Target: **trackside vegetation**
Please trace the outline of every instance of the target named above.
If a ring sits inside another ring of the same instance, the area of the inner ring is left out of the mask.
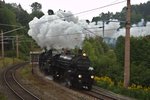
[[[131,37],[131,75],[130,86],[126,90],[123,86],[124,57],[124,37],[122,36],[120,36],[117,40],[114,48],[110,48],[103,40],[102,42],[102,38],[98,37],[94,38],[87,38],[84,42],[83,47],[85,51],[90,58],[92,62],[92,65],[95,69],[97,78],[96,76],[95,78],[96,84],[101,87],[112,91],[116,93],[122,94],[128,96],[142,100],[149,100],[150,98],[150,72],[150,56],[149,58],[150,53],[149,48],[150,50],[150,36],[140,37]]]
[[[16,63],[20,62],[22,61],[16,58],[11,58],[5,57],[4,59],[0,58],[0,70],[5,67]],[[4,91],[0,91],[0,100],[7,100],[7,98],[2,92]]]
[[[111,46],[110,46],[103,41],[102,37],[97,36],[93,38],[86,38],[83,43],[83,48],[84,52],[86,52],[92,62],[92,66],[94,67],[96,76],[95,79],[97,85],[101,87],[112,91],[116,93],[121,94],[142,100],[150,100],[150,34],[149,36],[139,37],[131,37],[131,74],[130,85],[127,89],[123,88],[123,83],[124,61],[124,44],[125,38],[122,36],[118,37],[115,45]],[[25,28],[21,30],[16,31],[6,35],[9,36],[14,36],[19,35],[19,58],[24,60],[28,60],[29,58],[29,53],[31,50],[31,48],[39,48],[36,44],[27,34],[29,28],[28,23],[35,17],[39,18],[43,16],[42,8],[41,4],[37,3],[33,3],[31,7],[32,7],[32,13],[30,14],[26,11],[24,10],[20,4],[18,5],[15,3],[5,3],[5,1],[4,0],[0,0],[0,23],[4,24],[20,26],[20,27],[25,26]],[[150,1],[147,1],[149,2],[143,4],[137,5],[132,5],[131,20],[131,24],[135,24],[139,22],[142,18],[146,21],[144,22],[150,21]],[[17,59],[13,59],[16,55],[16,46],[15,39],[14,37],[12,41],[7,40],[3,42],[8,42],[8,44],[4,46],[5,53],[5,57],[9,57],[11,58],[0,59],[0,69],[4,67],[13,63],[13,61],[17,62]],[[102,13],[97,17],[93,17],[92,22],[96,22],[97,23],[99,21],[113,19],[117,19],[123,21],[125,20],[126,8],[127,7],[124,7],[121,12],[116,12],[118,13],[114,14],[110,12],[106,13]],[[12,27],[0,26],[0,30],[2,30],[5,32],[12,30],[17,28],[14,26]],[[6,100],[6,98],[1,91],[0,96],[0,100]],[[30,69],[27,69],[22,72],[25,77]],[[36,5],[40,5],[40,9],[38,6],[38,9]],[[124,24],[120,26],[124,28]],[[1,45],[0,47],[0,53],[1,51]],[[32,43],[34,45],[31,45],[31,41]],[[13,41],[14,39],[14,43],[13,45]]]

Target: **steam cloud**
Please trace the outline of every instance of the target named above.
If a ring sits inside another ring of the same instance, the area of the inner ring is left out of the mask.
[[[135,24],[133,25],[132,26],[130,30],[130,32],[131,36],[135,37],[144,36],[150,35],[150,22],[145,23],[144,19],[140,19],[142,20],[136,25]],[[115,36],[116,38],[121,35],[124,36],[125,36],[125,28],[123,28],[121,29],[115,33]]]
[[[92,37],[99,36],[103,37],[103,30],[102,28],[103,24],[102,22],[98,22],[97,26],[96,23],[89,23],[89,24],[84,20],[79,20],[77,16],[76,18],[71,12],[58,11],[53,15],[45,15],[39,19],[35,17],[29,24],[29,28],[28,34],[36,41],[38,45],[42,48],[46,47],[48,49],[54,48],[57,49],[67,48],[71,49],[76,47],[75,46],[82,48],[82,43],[85,37]],[[111,22],[111,20],[109,24],[104,23],[104,37],[115,38],[116,38],[121,35],[125,35],[125,29],[123,28],[118,31],[116,30],[120,27],[119,22]],[[150,34],[150,22],[148,22],[146,27],[132,27],[131,30],[131,35],[134,36],[142,36]],[[143,19],[142,21],[138,23],[138,25],[142,25]],[[112,21],[116,21],[118,20],[114,20]]]
[[[85,20],[79,20],[78,17],[76,17],[70,12],[59,11],[54,14],[56,15],[45,15],[39,19],[35,17],[29,24],[30,29],[28,32],[28,33],[38,44],[41,48],[47,47],[46,48],[48,49],[53,48],[57,49],[66,48],[73,48],[76,46],[82,48],[82,43],[86,35],[87,36],[102,36],[102,28],[97,28],[102,26],[102,22],[97,25],[94,23],[87,24]],[[116,28],[116,30],[119,26],[119,24],[115,25],[113,24],[112,26],[111,24],[106,26],[106,30],[109,27]],[[111,36],[112,32],[113,31],[108,31],[106,36]]]
[[[67,12],[59,11],[54,15],[45,15],[39,19],[38,18],[34,18],[29,24],[30,30],[29,29],[28,33],[38,44],[42,48],[46,47],[47,49],[54,48],[58,49],[65,48],[74,48],[74,46],[79,46],[80,48],[83,40],[82,30],[80,26],[79,24],[78,26],[78,18],[73,16],[71,12]],[[70,17],[65,17],[65,16],[69,16]]]

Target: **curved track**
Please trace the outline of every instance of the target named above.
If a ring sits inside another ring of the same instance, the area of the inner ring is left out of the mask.
[[[84,93],[91,96],[95,98],[95,100],[135,100],[135,99],[121,95],[117,94],[107,90],[101,88],[96,86],[93,86],[92,90],[90,91],[86,91],[82,92]]]
[[[20,67],[25,65],[26,64],[28,63],[22,63],[20,64],[14,65],[9,68],[4,72],[3,77],[6,84],[11,91],[12,89],[12,92],[19,98],[17,99],[26,100],[40,100],[40,99],[26,89],[16,80],[15,75],[16,70]]]
[[[86,91],[82,92],[84,93],[95,98],[95,100],[118,100],[116,99],[109,94],[107,92],[107,94],[102,92],[99,90],[93,88],[91,91]]]

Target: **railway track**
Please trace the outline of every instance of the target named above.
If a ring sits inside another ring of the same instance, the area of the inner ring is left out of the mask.
[[[19,98],[17,99],[26,100],[41,100],[39,98],[32,93],[30,92],[19,83],[15,77],[15,73],[18,68],[25,65],[26,64],[28,63],[20,63],[22,64],[13,65],[6,70],[5,71],[3,75],[3,80],[4,78],[5,83],[10,90]]]
[[[86,91],[82,92],[84,93],[95,98],[95,100],[137,100],[135,99],[121,95],[114,93],[110,91],[108,91],[104,89],[100,88],[96,86],[93,86],[92,90],[90,91]]]
[[[92,90],[90,91],[84,90],[80,90],[72,88],[72,90],[73,90],[79,93],[88,95],[88,96],[93,99],[90,100],[136,100],[132,98],[131,98],[121,95],[117,94],[107,90],[101,88],[96,86],[93,86]],[[65,87],[64,84],[58,83],[60,82],[55,82],[57,83],[61,86]],[[40,77],[39,75],[38,77]],[[47,80],[49,80],[48,78]]]

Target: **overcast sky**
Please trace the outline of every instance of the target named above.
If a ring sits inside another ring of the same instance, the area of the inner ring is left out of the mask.
[[[84,11],[90,10],[96,8],[102,7],[107,5],[112,4],[119,2],[122,2],[123,0],[5,0],[6,3],[15,3],[19,4],[20,3],[23,8],[24,9],[30,13],[31,13],[31,9],[30,5],[34,2],[37,2],[41,4],[42,6],[42,10],[46,15],[48,10],[49,9],[55,10],[53,11],[55,12],[59,10],[59,9],[63,10],[70,11],[74,14]],[[94,16],[98,16],[101,12],[108,12],[108,11],[116,13],[114,12],[120,12],[125,5],[126,7],[126,1],[124,0],[125,1],[125,2],[117,4],[112,6],[99,9],[95,10],[89,12],[76,15],[77,17],[78,15],[79,19],[87,19],[92,20],[93,15]],[[131,0],[131,4],[136,4],[145,3],[150,0]]]

